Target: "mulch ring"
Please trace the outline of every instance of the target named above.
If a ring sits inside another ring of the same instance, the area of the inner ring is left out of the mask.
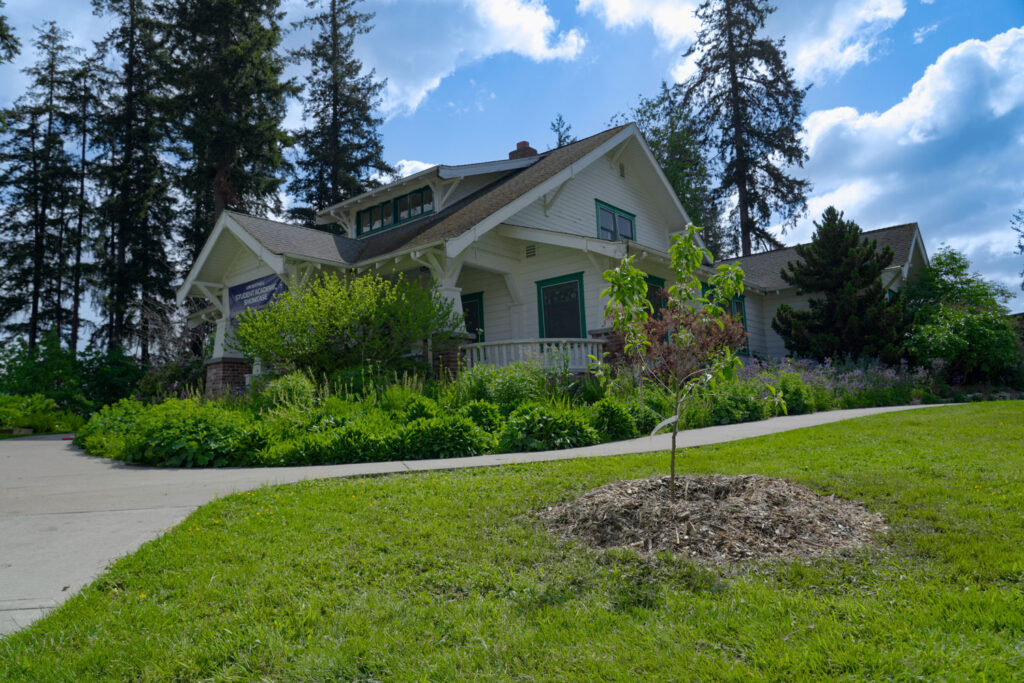
[[[614,482],[592,490],[575,499],[543,510],[539,516],[550,533],[597,548],[631,548],[645,555],[666,551],[711,564],[722,565],[748,561],[771,561],[813,558],[870,545],[875,535],[889,530],[882,516],[868,510],[862,503],[818,494],[803,486],[782,479],[753,475],[732,476],[726,475],[676,476],[676,499],[669,499],[669,476]]]

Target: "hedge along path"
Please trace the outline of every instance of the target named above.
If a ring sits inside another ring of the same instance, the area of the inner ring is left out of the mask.
[[[461,458],[297,467],[198,469],[192,470],[140,467],[102,458],[86,456],[58,436],[11,439],[0,442],[0,535],[4,548],[4,563],[0,564],[0,634],[19,629],[44,615],[98,576],[111,561],[134,550],[186,518],[193,510],[219,496],[269,485],[293,483],[307,479],[346,477],[550,461],[576,458],[623,455],[668,450],[671,434],[558,451],[495,454]],[[681,448],[727,442],[872,415],[924,407],[910,406],[843,410],[773,418],[762,421],[683,431],[678,435]]]

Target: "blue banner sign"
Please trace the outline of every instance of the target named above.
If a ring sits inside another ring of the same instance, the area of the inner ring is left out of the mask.
[[[252,309],[257,310],[269,304],[277,294],[286,291],[287,287],[283,281],[276,275],[272,274],[261,278],[237,285],[229,288],[229,309],[232,322],[236,321],[239,314],[246,309]]]

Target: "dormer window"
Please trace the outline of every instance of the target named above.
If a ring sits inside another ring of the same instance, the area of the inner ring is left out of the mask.
[[[431,187],[427,186],[360,211],[356,215],[356,231],[358,237],[403,223],[434,212],[433,193]]]
[[[596,199],[597,213],[598,237],[612,241],[635,240],[635,215]]]

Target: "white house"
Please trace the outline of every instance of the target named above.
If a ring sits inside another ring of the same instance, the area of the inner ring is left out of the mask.
[[[542,154],[521,141],[506,159],[458,166],[438,165],[319,211],[316,222],[335,231],[318,230],[227,211],[222,214],[178,293],[179,303],[192,296],[208,303],[194,318],[217,321],[214,351],[208,365],[207,390],[215,393],[243,382],[250,365],[229,347],[233,315],[246,307],[263,305],[278,291],[319,271],[347,274],[404,272],[413,277],[430,276],[441,294],[466,316],[470,338],[464,348],[464,362],[503,364],[524,358],[552,358],[546,351],[556,346],[575,370],[585,369],[590,354],[599,356],[608,327],[604,317],[602,274],[628,254],[636,254],[636,264],[650,275],[650,283],[661,286],[669,276],[667,252],[672,233],[681,232],[691,222],[635,125],[626,124]],[[761,255],[742,260],[749,269],[747,297],[735,305],[749,326],[751,352],[782,356],[784,349],[769,327],[775,306],[795,296],[770,276],[777,259]],[[708,262],[705,276],[714,271]]]

